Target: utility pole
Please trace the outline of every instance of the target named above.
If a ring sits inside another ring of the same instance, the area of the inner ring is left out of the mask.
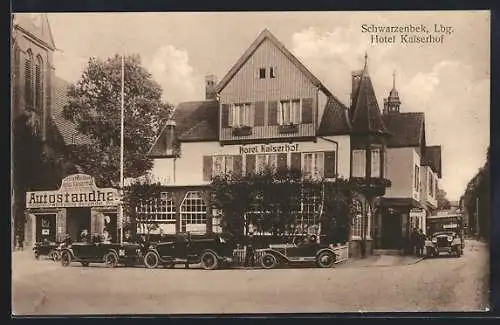
[[[119,210],[120,220],[120,244],[123,244],[123,230],[124,222],[123,199],[124,175],[124,57],[122,53],[121,60],[121,126],[120,149],[120,192],[119,190],[120,198]]]

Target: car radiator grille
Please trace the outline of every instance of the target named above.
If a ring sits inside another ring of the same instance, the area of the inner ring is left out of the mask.
[[[445,237],[441,238],[438,238],[437,241],[437,246],[440,247],[448,247],[449,245],[448,239]]]

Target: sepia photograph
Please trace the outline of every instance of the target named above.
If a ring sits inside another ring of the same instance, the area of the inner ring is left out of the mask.
[[[12,317],[24,316],[269,314],[388,312],[486,312],[490,310],[490,54],[490,11],[445,11],[103,12],[11,13],[11,187]]]

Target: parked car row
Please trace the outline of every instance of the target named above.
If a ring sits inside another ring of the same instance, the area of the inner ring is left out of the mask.
[[[189,234],[178,234],[174,237],[165,241],[153,243],[144,242],[140,243],[133,242],[115,243],[89,242],[61,243],[46,243],[34,245],[35,259],[42,255],[46,255],[55,261],[59,261],[64,268],[75,262],[79,263],[83,266],[87,266],[91,263],[103,263],[110,267],[143,265],[149,269],[161,267],[172,268],[179,263],[187,267],[193,264],[199,264],[204,270],[213,270],[237,265],[235,254],[238,244],[232,235],[224,234],[212,234],[201,236],[193,236]],[[317,235],[310,235],[303,237],[298,237],[289,244],[276,244],[259,250],[257,261],[261,267],[267,269],[305,263],[315,263],[317,267],[325,268],[333,266],[337,258],[333,249],[328,245],[320,244]]]

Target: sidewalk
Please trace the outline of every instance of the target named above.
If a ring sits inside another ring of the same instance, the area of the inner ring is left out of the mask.
[[[349,259],[347,262],[339,264],[336,268],[347,267],[369,267],[392,266],[401,266],[414,264],[419,262],[423,260],[423,257],[409,256],[385,255],[373,255],[363,258]]]

